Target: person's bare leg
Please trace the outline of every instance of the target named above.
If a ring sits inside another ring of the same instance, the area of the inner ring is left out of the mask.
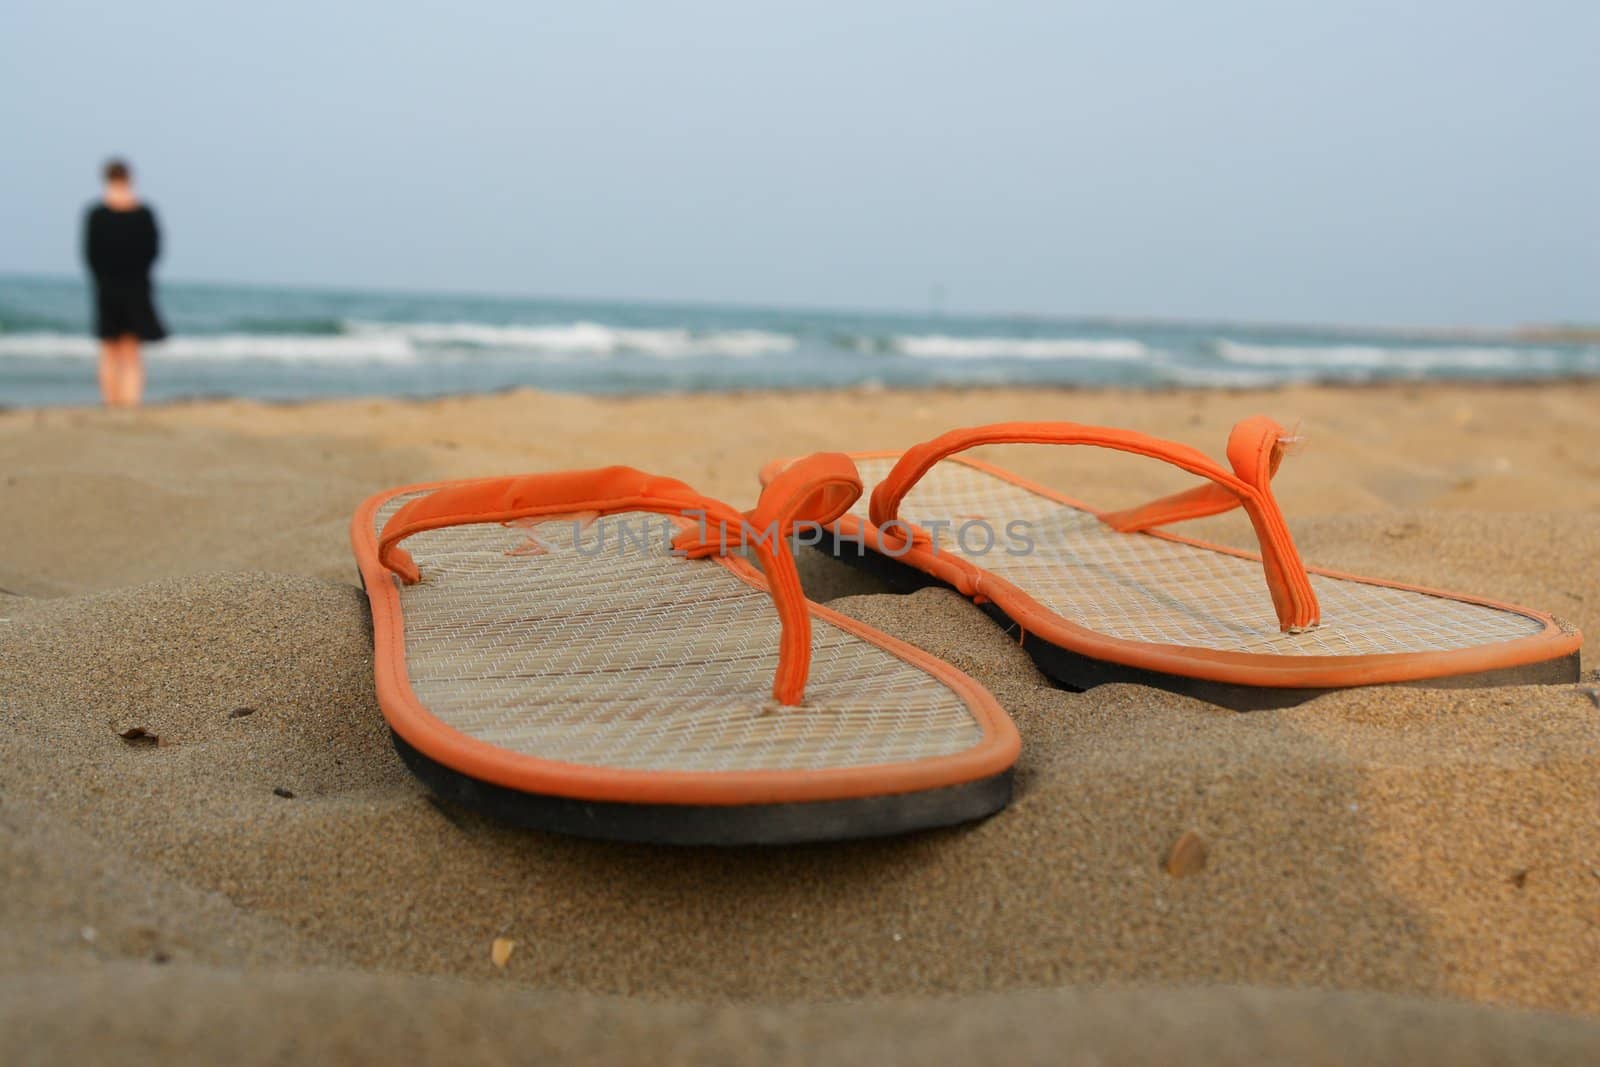
[[[100,388],[104,404],[109,407],[119,406],[120,397],[119,364],[119,350],[120,340],[101,340],[98,374]]]
[[[142,397],[143,371],[139,358],[139,348],[137,338],[132,335],[122,335],[109,343],[111,387],[109,405],[115,407],[136,407]]]
[[[135,335],[125,335],[120,341],[122,348],[120,371],[122,378],[122,398],[125,406],[136,407],[140,405],[144,388],[145,376],[141,358],[139,340]]]

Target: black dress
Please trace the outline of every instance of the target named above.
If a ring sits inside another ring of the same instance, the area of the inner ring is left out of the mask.
[[[96,335],[106,341],[131,334],[143,341],[159,341],[167,335],[153,302],[153,289],[149,272],[159,253],[159,234],[154,214],[144,205],[125,212],[97,204],[86,213],[83,238],[84,254],[95,283]]]

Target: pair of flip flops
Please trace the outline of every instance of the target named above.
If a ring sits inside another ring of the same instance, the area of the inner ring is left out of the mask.
[[[1008,803],[1020,739],[1008,716],[977,682],[935,657],[805,598],[789,543],[798,534],[902,585],[947,584],[1012,628],[1045,674],[1073,689],[1129,680],[1243,709],[1290,705],[1335,688],[1381,684],[1472,686],[1576,681],[1580,633],[1529,608],[1304,567],[1270,488],[1288,438],[1277,423],[1258,417],[1234,427],[1223,466],[1192,448],[1133,432],[1063,423],[1008,423],[954,431],[902,453],[822,454],[767,465],[758,506],[744,513],[674,480],[623,467],[402,487],[370,497],[353,517],[352,541],[373,614],[377,695],[402,759],[432,790],[467,807],[528,827],[603,838],[678,844],[783,843],[878,836],[958,823],[990,815]],[[1093,445],[1158,459],[1204,479],[1195,489],[1109,514],[959,452],[997,443]],[[1236,508],[1247,513],[1260,545],[1253,554],[1179,537],[1164,527]]]

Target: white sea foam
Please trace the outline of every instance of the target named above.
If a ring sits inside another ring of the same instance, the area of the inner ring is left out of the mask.
[[[1055,338],[1029,338],[998,336],[967,337],[934,334],[930,335],[901,335],[893,340],[895,351],[914,357],[948,359],[1015,358],[1035,360],[1141,360],[1150,357],[1150,350],[1142,343],[1133,339]]]
[[[666,359],[694,356],[750,357],[793,350],[797,341],[790,335],[753,330],[695,332],[685,329],[626,329],[585,322],[548,326],[499,326],[471,323],[430,323],[408,324],[348,322],[342,335],[267,334],[178,335],[147,350],[153,360],[273,361],[342,364],[393,364],[459,356],[466,350],[486,350],[550,361],[631,353]],[[0,335],[0,357],[91,359],[97,354],[97,341],[84,335],[42,332]]]
[[[663,358],[713,355],[741,357],[791,351],[797,343],[793,336],[760,330],[693,331],[681,328],[620,328],[587,321],[547,326],[491,325],[471,322],[398,324],[354,321],[345,325],[354,336],[395,336],[421,345],[513,349],[552,354],[602,356],[628,352]]]
[[[1307,346],[1245,344],[1222,339],[1216,342],[1216,352],[1227,363],[1261,367],[1310,367],[1333,371],[1362,370],[1372,371],[1395,370],[1419,372],[1443,368],[1522,371],[1550,369],[1559,365],[1560,355],[1548,349],[1501,347],[1434,346],[1428,347],[1357,345]]]
[[[397,336],[369,335],[224,334],[179,336],[146,348],[153,360],[196,361],[237,361],[256,360],[288,363],[397,364],[417,362],[419,354],[407,339]],[[0,334],[0,356],[39,359],[92,359],[98,354],[98,342],[87,336],[56,333]]]

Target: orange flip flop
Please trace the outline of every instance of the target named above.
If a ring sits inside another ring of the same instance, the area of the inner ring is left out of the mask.
[[[1080,690],[1114,680],[1149,684],[1240,709],[1287,706],[1335,688],[1376,684],[1410,684],[1441,687],[1574,682],[1578,676],[1581,633],[1543,613],[1481,599],[1303,566],[1269,483],[1284,456],[1285,430],[1267,417],[1240,422],[1229,436],[1226,468],[1190,447],[1130,431],[1065,423],[1005,423],[952,431],[907,452],[852,455],[864,478],[876,483],[869,504],[859,503],[828,527],[823,541],[837,556],[875,570],[902,588],[941,582],[972,598],[999,622],[1014,629],[1040,668],[1057,682]],[[992,444],[1092,445],[1154,458],[1206,479],[1206,484],[1129,510],[1105,513],[995,466],[956,453]],[[1238,508],[1246,510],[1258,538],[1259,552],[1239,551],[1166,533],[1161,527]],[[786,465],[777,460],[762,470],[763,483],[774,483]]]
[[[794,464],[765,488],[755,510],[743,514],[676,481],[623,467],[405,487],[377,494],[363,503],[352,520],[352,543],[373,613],[377,696],[401,757],[433,791],[473,809],[529,827],[594,837],[677,844],[781,843],[876,836],[956,823],[989,815],[1007,804],[1020,741],[1011,721],[983,687],[942,661],[805,599],[785,536],[799,523],[832,522],[860,496],[860,477],[846,456],[822,453]],[[753,549],[760,571],[736,553]]]

